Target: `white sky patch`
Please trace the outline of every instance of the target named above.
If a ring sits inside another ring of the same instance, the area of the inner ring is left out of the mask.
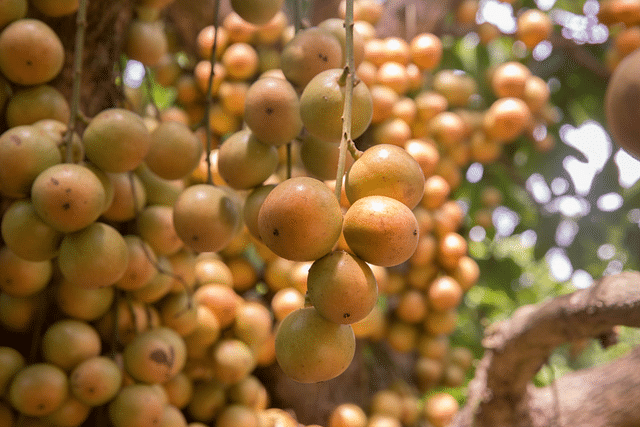
[[[612,145],[609,136],[601,125],[593,121],[588,121],[577,128],[567,124],[560,127],[560,136],[563,142],[581,152],[587,160],[587,163],[583,162],[571,155],[564,158],[562,164],[569,174],[579,195],[586,195],[590,191],[592,182],[596,174],[601,171],[611,154],[612,150]]]
[[[471,183],[477,183],[482,179],[484,171],[484,167],[480,163],[476,162],[470,165],[467,170],[466,175],[467,180]]]
[[[569,195],[565,195],[556,198],[551,202],[544,206],[549,213],[557,213],[559,212],[563,215],[570,218],[577,217],[581,217],[587,215],[591,209],[589,202],[584,199]]]
[[[608,264],[604,272],[604,275],[613,275],[621,273],[624,267],[622,261],[618,260],[613,260],[608,263]]]
[[[495,208],[492,214],[492,221],[496,230],[496,234],[499,236],[510,236],[513,232],[520,221],[520,218],[517,213],[503,206],[498,206],[500,207]]]
[[[584,270],[579,269],[575,271],[571,277],[571,280],[574,287],[578,289],[584,289],[590,287],[594,283],[594,279],[589,273]]]
[[[573,241],[579,230],[579,226],[575,221],[571,220],[562,220],[556,229],[556,233],[555,238],[556,244],[561,247],[567,247],[571,245]]]
[[[475,226],[470,229],[469,233],[469,237],[472,241],[476,242],[480,242],[484,240],[486,237],[486,230],[481,226]]]
[[[573,273],[573,268],[571,262],[562,248],[552,248],[546,253],[545,258],[550,269],[551,274],[556,281],[563,282],[569,280]]]
[[[569,184],[568,182],[565,178],[561,177],[557,177],[555,178],[554,178],[551,184],[551,189],[554,195],[558,196],[563,194],[567,192],[569,189]]]
[[[623,206],[623,199],[621,195],[617,193],[608,193],[599,197],[597,201],[597,205],[600,210],[606,212],[611,212],[616,210]]]
[[[479,7],[479,18],[478,23],[488,22],[497,26],[500,30],[502,32],[506,34],[513,34],[516,30],[516,20],[513,13],[513,9],[511,5],[507,3],[503,3],[495,0],[481,0]]]
[[[137,88],[141,85],[145,75],[145,68],[143,64],[138,61],[134,60],[129,60],[125,68],[124,73],[124,84],[129,87],[133,88]]]
[[[536,0],[536,4],[539,9],[544,11],[548,10],[552,8],[556,2],[556,0]]]
[[[609,260],[613,258],[615,256],[616,250],[615,246],[611,244],[603,244],[598,248],[597,253],[598,258],[602,260]]]
[[[615,154],[614,159],[619,171],[619,184],[624,188],[629,188],[635,184],[640,178],[640,161],[635,158],[622,149],[621,149]]]
[[[534,246],[537,240],[537,235],[535,231],[533,230],[525,230],[520,236],[520,241],[522,246],[525,247],[530,247]]]
[[[533,173],[527,180],[525,185],[527,190],[531,193],[536,202],[541,203],[548,203],[551,199],[551,192],[543,176],[538,173]]]
[[[548,41],[542,41],[533,49],[532,54],[533,58],[537,61],[543,61],[551,55],[552,51],[552,44]]]

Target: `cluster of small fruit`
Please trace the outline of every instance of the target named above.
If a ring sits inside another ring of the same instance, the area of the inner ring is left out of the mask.
[[[0,138],[0,191],[3,195],[0,314],[3,329],[29,334],[43,315],[42,308],[56,301],[36,358],[43,362],[27,364],[20,353],[3,346],[3,416],[12,421],[16,409],[24,422],[74,426],[86,421],[93,407],[108,404],[111,423],[118,426],[156,421],[168,425],[186,425],[185,409],[192,419],[221,426],[257,423],[260,416],[274,422],[285,414],[265,411],[268,400],[264,387],[251,373],[255,367],[279,361],[287,373],[303,382],[330,379],[346,369],[354,353],[354,335],[371,336],[371,316],[387,317],[376,304],[378,285],[389,295],[400,294],[405,276],[385,281],[386,267],[406,262],[422,269],[405,280],[419,291],[425,313],[424,291],[430,290],[429,314],[423,319],[430,334],[449,334],[455,326],[455,309],[462,295],[461,286],[470,287],[477,279],[463,239],[455,233],[463,213],[441,188],[444,181],[424,172],[432,158],[417,161],[409,150],[384,142],[369,148],[350,168],[345,180],[343,199],[339,203],[328,186],[318,180],[299,176],[270,186],[258,186],[273,175],[280,162],[276,152],[306,127],[297,173],[305,169],[335,177],[335,144],[341,135],[343,50],[338,39],[316,26],[293,34],[279,57],[282,71],[248,84],[258,71],[251,44],[231,38],[231,26],[225,24],[233,43],[220,43],[220,70],[215,73],[213,89],[219,98],[209,120],[217,137],[228,136],[219,149],[214,174],[235,190],[203,184],[208,166],[201,141],[187,124],[196,127],[198,114],[180,115],[184,122],[142,117],[122,108],[107,109],[92,118],[82,136],[73,139],[71,162],[67,163],[66,116],[54,115],[65,108],[49,108],[41,118],[19,113]],[[19,18],[0,34],[0,56],[7,60],[2,72],[13,84],[45,84],[60,71],[42,80],[22,81],[34,63],[45,65],[49,62],[27,57],[35,48],[24,41],[26,36],[5,31],[29,23],[49,47],[58,37],[40,21]],[[366,84],[360,81],[354,88],[353,138],[365,132],[374,111]],[[254,295],[258,275],[244,255],[253,246],[268,263],[265,274],[271,311]],[[133,29],[154,31],[159,24],[149,25],[149,4],[144,3]],[[398,300],[397,316],[411,312],[416,296],[407,291]],[[164,54],[152,58],[136,57],[161,75]],[[189,86],[194,99],[204,99],[208,84]],[[16,48],[2,48],[22,43],[27,61],[16,61]],[[184,103],[185,111],[204,111],[204,103]],[[433,287],[443,265],[452,276]],[[111,343],[113,358],[103,357],[103,342]],[[273,316],[280,324],[281,340],[275,340]],[[435,252],[429,229],[440,230]],[[387,329],[401,335],[403,323],[396,322]],[[318,105],[325,97],[334,104],[324,111]],[[126,48],[131,57],[137,55],[130,39]],[[420,149],[430,150],[429,142],[415,141]],[[340,20],[326,24],[345,31]],[[281,277],[298,271],[295,282]],[[242,191],[250,190],[241,212]],[[465,263],[469,266],[456,276],[456,267]],[[305,293],[313,307],[303,308]],[[249,130],[238,130],[243,119]],[[310,329],[295,329],[301,321]],[[333,93],[322,92],[329,82]],[[11,74],[18,65],[28,68]],[[431,265],[436,256],[440,266]]]
[[[425,419],[431,425],[435,427],[444,427],[449,424],[458,410],[458,402],[450,395],[446,393],[435,393],[428,397],[422,406],[418,403],[414,394],[406,390],[397,390],[387,389],[376,392],[372,398],[368,417],[362,408],[351,403],[345,403],[338,406],[332,411],[328,421],[328,427],[362,427],[373,426],[380,427],[384,426],[396,427],[416,425],[419,419]]]
[[[631,1],[608,0],[600,2],[597,12],[597,18],[601,22],[609,27],[610,37],[612,41],[606,52],[605,63],[609,71],[613,73],[620,61],[636,50],[640,47],[640,5]]]

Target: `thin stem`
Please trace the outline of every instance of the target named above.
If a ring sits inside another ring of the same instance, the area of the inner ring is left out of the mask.
[[[82,66],[85,32],[87,25],[86,16],[87,4],[88,0],[80,0],[76,21],[76,31],[74,55],[74,74],[73,81],[70,117],[65,141],[66,147],[66,151],[65,162],[69,163],[73,163],[73,147],[72,143],[74,134],[76,130],[76,124],[79,108],[82,71]]]
[[[342,136],[339,148],[339,153],[338,168],[336,177],[335,194],[337,199],[341,201],[342,181],[345,172],[346,156],[349,145],[354,143],[351,138],[352,114],[352,103],[354,80],[355,66],[353,40],[354,17],[353,16],[353,0],[346,0],[345,28],[346,34],[345,50],[346,58],[346,63],[344,76],[346,74],[345,100],[343,116]]]
[[[180,283],[188,297],[188,307],[191,308],[193,292],[191,288],[182,276],[171,271],[166,270],[154,257],[152,252],[145,242],[142,242],[141,247],[147,259],[154,267],[158,273],[169,276]],[[136,189],[134,179],[134,172],[130,171],[128,175],[131,189],[134,209],[134,216],[138,217],[139,212],[138,207],[136,202],[137,198]]]
[[[213,180],[211,168],[212,167],[211,162],[212,140],[211,131],[210,114],[213,104],[213,96],[212,91],[215,71],[214,71],[216,60],[216,54],[218,39],[218,25],[220,4],[220,0],[215,0],[213,23],[214,37],[210,60],[210,64],[211,68],[208,81],[206,96],[205,116],[206,144],[207,179],[208,184],[213,185]]]
[[[144,78],[146,83],[147,91],[148,98],[152,108],[154,116],[156,119],[160,117],[160,112],[153,93],[153,82],[151,76],[151,69],[147,66],[145,66],[145,76]]]
[[[111,341],[110,358],[115,359],[119,349],[120,344],[119,327],[119,304],[121,297],[122,290],[115,288],[114,291],[114,299],[112,304],[113,312],[112,332]]]
[[[291,0],[293,17],[294,23],[295,33],[297,33],[301,30],[302,26],[301,13],[300,7],[299,0]],[[286,178],[290,179],[292,175],[292,142],[288,142],[286,146]]]
[[[299,0],[291,0],[293,12],[294,24],[295,32],[297,33],[302,27],[302,23],[300,7]]]

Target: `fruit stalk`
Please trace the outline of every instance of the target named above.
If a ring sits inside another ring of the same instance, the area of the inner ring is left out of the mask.
[[[65,137],[66,150],[65,163],[72,163],[73,159],[73,154],[72,141],[73,135],[76,129],[76,123],[79,109],[83,53],[86,25],[87,27],[86,13],[88,0],[80,0],[77,13],[74,58],[74,74],[73,81],[70,117],[66,136]]]
[[[338,168],[336,177],[335,194],[338,200],[340,200],[342,187],[342,181],[345,171],[346,157],[347,149],[351,143],[352,107],[355,65],[353,41],[354,18],[353,15],[353,0],[346,0],[345,28],[346,32],[345,52],[346,56],[346,63],[343,76],[346,76],[345,103],[342,121],[342,136],[339,148],[339,153]]]
[[[153,92],[153,82],[151,76],[151,70],[149,66],[145,66],[145,78],[147,90],[147,95],[153,111],[154,118],[159,118],[160,112],[154,97]]]
[[[213,105],[213,97],[212,90],[214,75],[214,68],[216,61],[216,54],[218,39],[218,28],[220,1],[216,0],[215,2],[213,19],[214,37],[210,60],[211,68],[208,81],[206,96],[205,118],[206,142],[207,181],[208,184],[213,185],[213,180],[211,168],[211,148],[212,143],[210,117],[210,112]]]

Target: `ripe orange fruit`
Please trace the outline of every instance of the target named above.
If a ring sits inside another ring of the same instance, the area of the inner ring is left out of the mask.
[[[188,175],[198,166],[203,150],[203,146],[195,134],[191,131],[187,125],[174,121],[169,122],[162,122],[155,128],[151,134],[151,143],[150,148],[145,157],[145,163],[149,169],[163,179],[172,180],[182,178]]]
[[[491,83],[494,94],[498,97],[514,97],[523,98],[525,90],[525,86],[527,81],[531,75],[531,71],[524,65],[518,62],[513,61],[504,63],[498,66],[492,74]]]
[[[341,66],[346,66],[346,50],[345,46],[346,42],[346,30],[344,24],[344,20],[339,18],[329,18],[318,24],[318,27],[330,32],[340,43],[343,52]],[[354,63],[356,68],[360,65],[364,58],[364,41],[361,35],[354,29],[353,36],[353,41]]]
[[[328,427],[366,427],[367,423],[367,416],[363,409],[356,404],[348,403],[344,403],[337,406],[331,413],[328,423]]]
[[[345,371],[351,362],[355,353],[355,336],[350,325],[337,324],[325,319],[312,307],[297,310],[288,315],[281,323],[277,329],[275,342],[276,358],[284,373],[295,381],[306,383],[325,381],[336,377]]]
[[[443,427],[449,424],[459,409],[459,405],[455,398],[449,394],[445,393],[436,393],[428,398],[425,403],[424,410],[424,415],[434,427]]]
[[[58,307],[64,314],[73,318],[88,321],[96,320],[104,315],[109,309],[114,298],[114,287],[107,287],[96,289],[86,289],[68,281],[62,277],[57,283],[54,283],[55,299]]]
[[[539,43],[549,38],[553,30],[553,23],[547,14],[537,9],[529,9],[517,17],[517,26],[516,35],[517,39],[523,42],[527,48],[532,49]]]
[[[329,141],[339,141],[342,135],[342,118],[344,110],[344,101],[346,84],[340,80],[344,70],[338,68],[334,68],[319,73],[306,85],[300,99],[300,112],[303,124],[308,132],[321,139]],[[371,121],[373,110],[371,94],[365,84],[360,82],[354,84],[353,93],[351,138],[355,139],[364,133]]]
[[[411,41],[410,45],[411,59],[419,67],[424,70],[433,70],[439,63],[442,56],[442,43],[438,37],[429,33],[422,33],[414,37]]]
[[[276,171],[278,163],[278,157],[276,147],[262,143],[250,129],[244,129],[229,136],[220,147],[218,153],[218,171],[220,175],[229,186],[235,189],[250,189],[261,184]]]
[[[367,316],[377,301],[378,292],[377,283],[371,269],[364,261],[344,251],[335,251],[315,261],[310,268],[307,280],[308,296],[312,304],[320,315],[335,323],[350,324],[358,321]]]
[[[266,144],[278,146],[288,143],[299,134],[302,128],[302,121],[300,115],[300,105],[297,93],[294,88],[287,80],[271,77],[265,77],[259,79],[250,86],[245,98],[244,119],[259,141]]]
[[[103,111],[94,116],[83,134],[83,141],[88,159],[97,166],[104,171],[113,173],[130,171],[134,169],[141,163],[151,147],[151,136],[142,119],[136,114],[122,108],[111,108]]]
[[[637,116],[640,111],[635,103],[629,101],[640,93],[640,83],[638,79],[638,62],[640,58],[640,51],[636,51],[623,59],[615,70],[609,81],[605,97],[605,110],[607,125],[615,143],[636,157],[640,158],[640,139],[637,134],[639,130]]]
[[[0,35],[0,70],[5,77],[12,82],[22,85],[35,85],[45,83],[56,77],[61,71],[64,61],[64,48],[57,34],[45,23],[39,20],[25,18],[13,22],[3,29]]]
[[[281,68],[286,78],[298,92],[301,92],[314,76],[323,71],[340,67],[342,62],[342,50],[339,41],[330,33],[317,27],[312,27],[297,32],[293,38],[284,47],[281,56]]]
[[[204,184],[199,184],[187,188],[180,195],[174,204],[173,222],[176,233],[185,244],[194,250],[202,252],[216,252],[225,247],[233,238],[239,228],[241,211],[239,204],[229,191],[222,188]]]
[[[0,137],[0,193],[6,196],[14,198],[23,198],[29,194],[33,182],[40,173],[48,168],[61,162],[62,158],[54,140],[45,131],[33,126],[18,126],[5,131]]]
[[[281,9],[283,4],[283,0],[231,0],[231,6],[235,12],[248,22],[255,25],[263,25],[270,21]]]
[[[65,163],[52,166],[38,175],[31,188],[31,195],[34,208],[42,220],[58,231],[67,233],[77,231],[84,228],[98,219],[104,209],[105,201],[105,189],[99,178],[89,169],[81,165]]]
[[[7,104],[6,119],[8,127],[33,124],[40,120],[49,119],[56,120],[65,124],[69,122],[70,110],[68,102],[62,93],[53,87],[48,85],[41,85],[21,90],[15,93],[9,100]]]
[[[163,22],[159,20],[153,21],[146,21],[138,19],[134,19],[129,24],[127,31],[125,45],[125,52],[130,58],[138,61],[147,66],[154,66],[159,63],[162,58],[168,51],[168,43],[164,28]]]
[[[371,264],[382,266],[392,266],[400,264],[409,259],[417,247],[418,239],[418,223],[412,212],[405,204],[386,196],[369,196],[359,199],[350,207],[345,215],[343,231],[345,239],[349,247],[358,257]]]
[[[425,180],[420,166],[414,158],[402,148],[394,145],[380,144],[368,148],[354,163],[346,174],[345,183],[345,189],[349,202],[353,204],[357,200],[363,197],[377,195],[391,197],[405,204],[411,209],[418,205],[423,195]]]
[[[128,259],[128,251],[126,243],[122,235],[114,227],[99,222],[95,222],[83,229],[66,235],[61,242],[58,260],[58,264],[63,275],[67,280],[85,288],[92,289],[112,285],[123,276],[126,270]]]
[[[89,324],[83,321],[71,319],[64,319],[55,322],[47,328],[42,338],[42,352],[44,360],[55,365],[68,372],[77,366],[81,362],[90,358],[98,356],[101,352],[102,348],[100,337],[95,328]]]
[[[342,213],[339,203],[329,188],[321,181],[307,177],[296,177],[285,181],[277,185],[266,197],[259,212],[258,221],[259,232],[263,242],[274,252],[284,258],[297,261],[313,261],[330,252],[339,238],[342,224]]]
[[[109,417],[114,427],[137,426],[143,427],[160,425],[163,413],[164,407],[160,394],[156,388],[150,385],[140,383],[128,385],[122,388],[108,406],[109,412]]]
[[[33,416],[43,416],[51,413],[61,406],[68,396],[68,380],[67,376],[63,370],[50,363],[37,363],[25,367],[16,373],[9,387],[8,394],[8,399],[14,408],[24,415]]]

